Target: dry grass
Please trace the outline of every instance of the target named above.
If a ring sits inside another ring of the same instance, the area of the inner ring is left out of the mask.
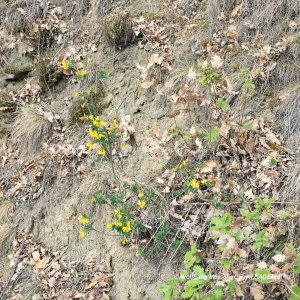
[[[6,224],[0,225],[0,246],[1,254],[6,253],[14,237],[14,230],[13,226],[7,223],[4,223]]]
[[[5,134],[9,131],[10,124],[12,121],[14,117],[17,104],[13,102],[10,96],[4,92],[3,93],[0,89],[0,135]]]
[[[10,31],[14,33],[21,32],[28,32],[30,28],[31,23],[38,17],[42,16],[42,10],[40,2],[36,0],[15,0],[7,3],[7,9],[6,14],[4,20],[4,24]]]
[[[132,26],[133,26],[132,21],[132,16],[128,13],[120,13],[122,14],[111,15],[106,18],[103,22],[103,26],[102,31],[104,36],[109,43],[110,44],[117,49],[123,49],[130,45],[135,39],[135,35]]]
[[[52,123],[41,114],[35,106],[24,106],[20,112],[17,116],[13,126],[13,131],[12,135],[17,141],[22,151],[26,153],[32,152],[36,152],[39,148],[42,142],[48,138],[50,134],[52,127]]]
[[[299,89],[292,94],[291,98],[288,102],[284,102],[278,109],[275,116],[275,123],[278,129],[282,134],[285,140],[298,139],[298,148],[300,143],[300,100]]]
[[[1,201],[0,202],[0,224],[8,222],[10,220],[14,210],[14,205],[11,201],[7,200],[3,200]]]
[[[52,60],[51,58],[47,57],[40,57],[37,62],[35,70],[36,76],[38,77],[40,86],[44,89],[46,90],[55,85],[59,81],[62,76],[61,70],[59,68]]]
[[[300,204],[300,198],[299,200],[300,190],[300,162],[296,163],[292,170],[290,170],[290,172],[280,192],[281,198],[283,203],[286,202],[294,202]]]
[[[269,33],[271,27],[273,29],[277,24],[281,24],[281,30],[283,31],[288,29],[288,22],[300,13],[300,2],[297,0],[244,0],[242,9],[241,18],[246,19],[253,23],[261,32]],[[225,0],[225,2],[232,2],[232,0]]]

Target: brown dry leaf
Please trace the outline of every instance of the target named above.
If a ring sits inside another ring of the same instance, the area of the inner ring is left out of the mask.
[[[291,259],[295,259],[297,256],[297,252],[295,248],[291,248],[285,247],[284,249],[284,253],[287,257]]]
[[[208,173],[210,172],[215,168],[219,166],[219,163],[217,161],[213,160],[209,160],[205,162],[203,166],[200,170],[200,173]]]
[[[38,261],[37,262],[35,266],[33,267],[36,269],[44,269],[45,267],[48,263],[50,259],[50,257],[46,256],[45,257]]]
[[[263,290],[263,286],[257,283],[253,283],[250,288],[250,293],[254,298],[256,300],[263,300],[265,294]]]

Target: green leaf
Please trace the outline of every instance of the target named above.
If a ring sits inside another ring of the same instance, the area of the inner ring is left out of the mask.
[[[289,298],[288,296],[288,300],[300,300],[300,289],[297,285],[293,285],[292,287],[291,285],[291,290],[292,294]]]
[[[261,283],[270,283],[271,281],[271,276],[272,274],[270,270],[266,269],[256,269],[255,274],[255,280]]]
[[[216,100],[216,104],[217,108],[221,109],[222,110],[226,110],[229,106],[225,99],[223,98],[219,98]]]
[[[261,248],[266,246],[268,241],[267,238],[266,230],[262,230],[264,231],[261,231],[257,234],[256,234],[255,238],[255,242],[252,248],[253,251],[255,252]]]
[[[213,127],[210,131],[205,133],[204,136],[205,141],[208,142],[213,142],[217,140],[219,136],[219,129],[217,127]]]
[[[221,287],[218,287],[213,293],[213,300],[219,300],[223,299],[223,291]]]
[[[296,274],[300,274],[300,253],[298,253],[294,263],[293,266],[293,272]]]
[[[222,260],[221,258],[221,263],[223,267],[227,270],[229,270],[231,266],[231,263],[229,259],[223,258]]]

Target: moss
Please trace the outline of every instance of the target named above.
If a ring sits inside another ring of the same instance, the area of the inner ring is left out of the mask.
[[[104,109],[108,108],[111,102],[107,98],[107,93],[103,84],[103,83],[99,82],[99,83],[93,85],[85,90],[81,96],[74,99],[69,111],[69,123],[74,124],[81,122],[81,117],[86,116],[91,114],[96,115],[101,115]]]
[[[36,69],[35,70],[37,77],[38,77],[40,86],[44,89],[51,87],[58,83],[62,76],[62,73],[60,69],[57,64],[54,63],[51,59],[52,58],[45,57],[39,59],[36,65]]]
[[[103,23],[103,33],[108,42],[117,49],[123,49],[125,48],[135,41],[135,36],[132,25],[132,19],[131,14],[127,13],[125,14],[121,14],[110,16],[105,19]]]

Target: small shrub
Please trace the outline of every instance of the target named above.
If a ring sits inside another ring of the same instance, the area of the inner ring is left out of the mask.
[[[104,109],[105,109],[111,104],[105,100],[106,92],[103,83],[98,82],[83,90],[85,91],[79,92],[75,92],[73,96],[74,96],[69,112],[69,123],[74,124],[82,122],[82,117],[92,115],[101,115]]]
[[[36,67],[36,74],[39,80],[39,83],[42,88],[45,89],[52,87],[56,84],[57,84],[61,77],[62,77],[62,73],[60,69],[54,61],[47,57],[43,57],[38,60]]]
[[[135,35],[132,26],[132,18],[130,14],[126,13],[127,14],[121,14],[110,16],[106,18],[103,24],[103,32],[108,42],[117,49],[123,49],[130,45],[135,39]]]

